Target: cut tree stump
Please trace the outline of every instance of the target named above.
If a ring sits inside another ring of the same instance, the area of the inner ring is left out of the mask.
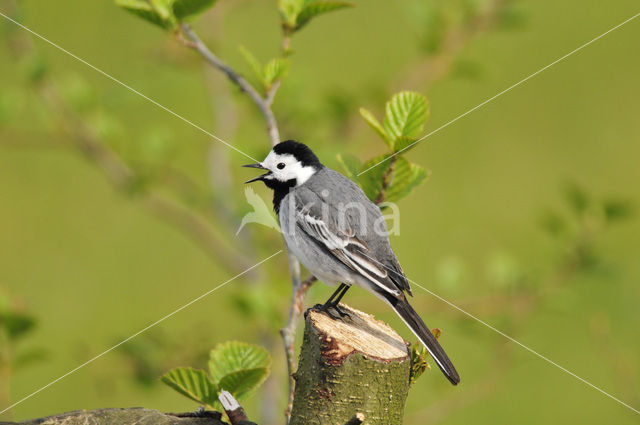
[[[410,382],[410,357],[407,342],[390,327],[372,316],[340,303],[341,308],[351,316],[336,320],[326,313],[311,309],[306,312],[304,337],[297,371],[294,375],[296,382],[290,425],[343,425],[357,414],[364,415],[366,425],[378,425],[401,424]]]

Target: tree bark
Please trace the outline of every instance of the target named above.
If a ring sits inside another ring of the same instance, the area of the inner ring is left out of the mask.
[[[185,413],[181,414],[167,413],[162,413],[155,410],[140,408],[104,408],[106,409],[89,410],[82,410],[64,413],[44,418],[35,419],[17,423],[4,422],[0,422],[0,425],[16,424],[17,425],[34,425],[38,424],[45,425],[106,425],[125,424],[148,425],[228,425],[221,421],[221,413],[208,411],[201,413]]]
[[[351,316],[336,320],[326,313],[311,309],[307,311],[303,343],[300,355],[298,369],[294,376],[296,382],[293,408],[289,425],[330,425],[345,424],[357,414],[364,415],[366,425],[401,424],[410,381],[410,359],[408,345],[394,330],[384,323],[376,320],[371,316],[340,303],[340,307]]]

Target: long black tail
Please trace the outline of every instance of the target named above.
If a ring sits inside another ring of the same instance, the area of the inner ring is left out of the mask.
[[[456,385],[460,382],[460,378],[454,366],[442,347],[416,312],[406,300],[403,296],[401,300],[388,295],[387,300],[402,319],[418,338],[427,349],[437,364],[440,369],[452,384]]]

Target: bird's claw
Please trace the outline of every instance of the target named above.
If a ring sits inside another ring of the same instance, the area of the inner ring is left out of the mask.
[[[323,312],[327,315],[334,320],[341,320],[345,317],[351,318],[350,314],[346,312],[337,305],[339,304],[328,303],[323,304],[316,304],[312,309]],[[338,313],[339,317],[332,313],[331,309],[335,310]]]

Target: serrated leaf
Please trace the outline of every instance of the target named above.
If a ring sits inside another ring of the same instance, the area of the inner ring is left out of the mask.
[[[240,45],[239,50],[245,60],[249,66],[255,78],[259,81],[261,85],[265,86],[265,77],[263,71],[263,67],[259,60],[246,48]]]
[[[391,182],[388,186],[385,192],[385,200],[389,202],[395,202],[407,196],[412,190],[426,179],[428,175],[428,171],[418,165],[411,163],[403,157],[397,155],[393,172],[390,180]]]
[[[287,73],[289,66],[289,61],[285,59],[280,58],[276,58],[269,61],[265,66],[263,72],[265,88],[268,90],[274,82],[280,79]]]
[[[414,139],[419,136],[428,117],[428,103],[426,97],[418,93],[405,91],[395,94],[386,105],[383,126],[388,137],[392,141],[393,150],[397,152],[399,150],[395,144],[396,140],[403,138],[399,141],[407,146],[407,139]]]
[[[406,153],[409,150],[414,148],[417,144],[418,138],[403,136],[399,136],[401,137],[397,137],[393,143],[393,152],[402,152],[402,154]]]
[[[170,371],[161,377],[161,381],[175,390],[187,397],[197,402],[215,409],[218,403],[217,397],[219,392],[218,388],[209,378],[206,372],[202,370],[184,367],[180,367]]]
[[[371,159],[365,162],[362,166],[360,172],[368,170],[358,178],[362,189],[367,196],[372,202],[376,201],[382,188],[383,181],[383,177],[391,165],[391,160],[386,160],[391,154],[384,154]]]
[[[270,355],[264,348],[251,344],[234,341],[230,341],[218,345],[210,352],[209,369],[211,376],[219,388],[228,391],[238,399],[242,399],[252,392],[265,380],[269,373],[271,362]]]
[[[364,108],[360,108],[359,111],[360,114],[367,123],[376,131],[389,147],[391,150],[393,147],[389,138],[384,128],[370,111]]]
[[[321,1],[308,1],[302,8],[296,17],[295,24],[295,29],[298,30],[305,26],[312,19],[319,15],[341,9],[354,6],[352,3],[343,1]]]
[[[180,19],[200,13],[211,7],[215,4],[217,0],[173,0],[172,10],[175,17],[180,20]]]
[[[142,0],[115,0],[116,5],[145,20],[167,30],[171,30],[175,28],[177,23],[167,0],[152,0],[148,1]]]
[[[338,161],[343,169],[346,176],[358,184],[358,174],[361,170],[362,165],[360,160],[356,157],[352,155],[346,154],[338,154],[337,157]]]
[[[266,368],[256,368],[252,369],[245,369],[225,375],[218,384],[220,388],[228,391],[233,394],[236,399],[243,400],[253,393],[258,387],[269,375],[269,370]]]

